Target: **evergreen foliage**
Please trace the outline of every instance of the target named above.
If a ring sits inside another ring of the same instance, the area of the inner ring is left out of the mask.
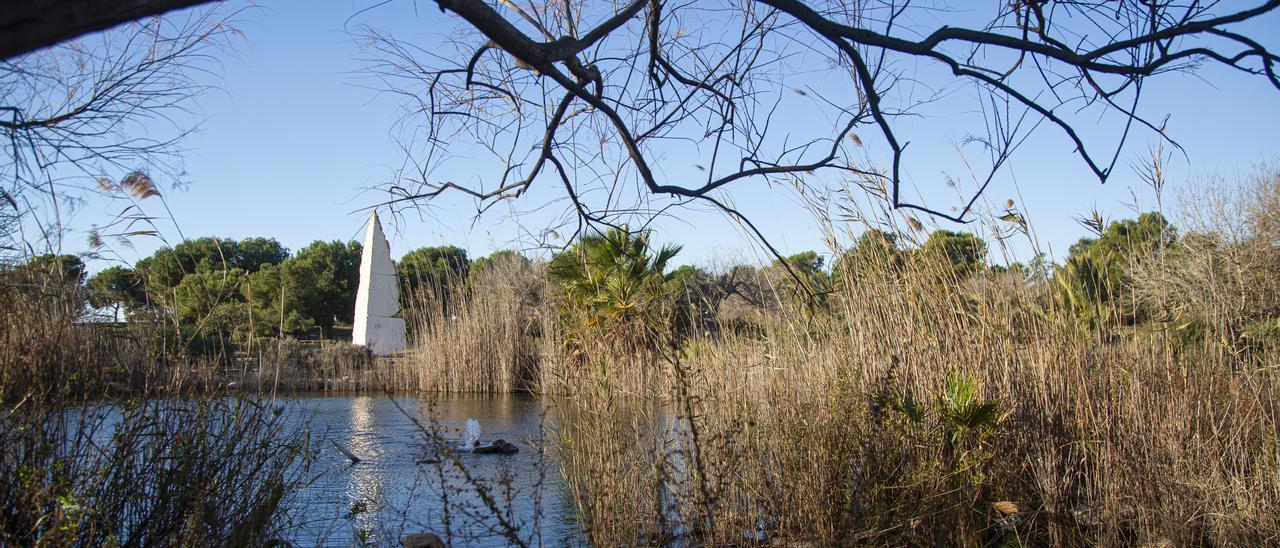
[[[668,245],[657,249],[651,249],[649,232],[633,233],[624,228],[612,228],[602,233],[584,235],[568,249],[554,257],[550,263],[550,274],[559,284],[559,289],[568,311],[567,319],[571,330],[579,333],[596,328],[618,335],[631,344],[642,344],[644,329],[663,320],[659,311],[666,299],[673,275],[667,272],[668,263],[680,252],[680,247]]]

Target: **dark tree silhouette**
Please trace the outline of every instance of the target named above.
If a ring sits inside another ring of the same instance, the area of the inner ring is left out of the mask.
[[[1147,119],[1139,107],[1145,87],[1164,73],[1193,71],[1210,63],[1264,78],[1279,89],[1275,56],[1252,31],[1278,24],[1276,0],[1236,8],[1215,2],[1142,0],[994,2],[967,11],[905,1],[781,0],[583,2],[574,0],[523,3],[507,0],[437,0],[438,8],[462,18],[461,33],[453,33],[455,50],[445,52],[370,29],[375,72],[387,87],[411,104],[414,141],[405,145],[410,161],[389,189],[389,203],[414,207],[449,190],[466,193],[486,205],[523,194],[540,181],[560,187],[581,222],[619,223],[624,215],[660,211],[664,204],[703,201],[739,218],[729,191],[742,185],[781,182],[803,188],[814,172],[837,172],[882,195],[892,207],[919,210],[958,222],[968,221],[976,200],[1030,132],[1039,127],[1060,132],[1099,182],[1112,175],[1126,141],[1140,130],[1177,147],[1160,120]],[[950,212],[908,200],[902,191],[903,165],[912,157],[900,134],[918,106],[936,99],[943,87],[965,85],[987,122],[976,137],[990,157],[976,178],[976,191]],[[463,145],[492,153],[500,166],[492,176],[454,182],[432,176]],[[1086,142],[1078,127],[1097,123],[1101,115],[1123,128],[1115,145]],[[783,102],[798,102],[829,124],[780,122]],[[698,176],[665,169],[666,158],[696,149]],[[861,140],[874,137],[882,156],[868,153]],[[935,90],[934,95],[912,95],[921,85]]]
[[[204,3],[209,0],[120,0],[105,2],[94,0],[4,0],[0,5],[0,60],[6,59],[56,44],[92,31],[103,30],[119,24],[149,16],[158,15],[173,10]]]
[[[678,203],[701,200],[740,218],[727,191],[743,183],[769,181],[805,186],[805,176],[818,171],[840,171],[884,196],[893,207],[914,209],[963,223],[992,178],[1036,127],[1050,127],[1070,141],[1083,164],[1102,182],[1112,175],[1126,142],[1143,130],[1177,147],[1160,120],[1148,119],[1140,107],[1144,89],[1162,74],[1218,65],[1261,77],[1280,89],[1276,57],[1255,32],[1275,25],[1278,0],[1247,4],[1186,0],[1013,0],[967,10],[901,0],[778,0],[585,2],[577,0],[519,3],[513,0],[437,0],[436,5],[464,23],[451,53],[371,30],[376,73],[412,103],[416,141],[406,143],[407,166],[390,187],[391,203],[416,206],[451,189],[469,194],[486,205],[522,194],[544,178],[561,188],[581,223],[612,222],[622,216],[664,210],[648,199],[668,195]],[[907,200],[902,193],[902,167],[909,158],[907,142],[898,136],[918,105],[937,99],[937,93],[920,98],[909,91],[922,84],[936,91],[953,84],[967,85],[986,123],[977,139],[990,154],[974,194],[952,213]],[[42,0],[0,12],[0,55],[8,56],[114,23],[195,3],[175,0],[131,0],[109,8],[91,0]],[[451,148],[469,144],[492,153],[502,164],[496,175],[462,183],[432,176]],[[775,120],[785,91],[809,98],[809,108],[831,123],[798,125]],[[673,151],[696,144],[702,176],[668,175],[662,163]],[[1123,128],[1113,147],[1087,141],[1078,129],[1108,115]],[[881,166],[859,144],[871,133],[887,153]],[[794,85],[798,75],[821,75],[822,89]]]

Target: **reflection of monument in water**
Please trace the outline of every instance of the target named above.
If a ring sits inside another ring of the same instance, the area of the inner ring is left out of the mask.
[[[383,450],[376,429],[376,418],[373,398],[362,396],[351,399],[348,421],[350,428],[345,444],[363,460],[382,462]],[[385,503],[384,482],[384,470],[379,466],[352,466],[346,487],[346,494],[350,508],[376,509]],[[378,512],[374,511],[353,512],[354,523],[358,529],[371,530],[378,526]]]
[[[405,327],[403,319],[393,317],[400,311],[399,288],[395,268],[390,256],[389,244],[384,235],[376,212],[370,216],[363,248],[359,286],[357,294],[353,330],[353,343],[366,346],[376,355],[385,355],[406,348]]]

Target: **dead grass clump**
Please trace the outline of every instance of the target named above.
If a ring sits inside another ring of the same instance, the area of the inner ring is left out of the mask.
[[[284,536],[291,519],[283,510],[301,482],[306,468],[295,465],[305,457],[306,443],[283,435],[288,419],[264,402],[241,399],[214,398],[177,401],[153,399],[131,403],[89,402],[81,405],[55,406],[29,399],[0,410],[0,440],[7,456],[0,463],[0,496],[7,502],[0,511],[0,543],[14,545],[245,545],[269,543]]]
[[[305,474],[306,441],[285,430],[289,416],[260,400],[194,393],[178,365],[153,358],[148,351],[151,334],[146,323],[128,327],[86,320],[77,283],[34,287],[6,278],[0,281],[0,304],[4,310],[0,334],[0,484],[0,545],[260,545],[282,537],[290,521],[283,509]]]
[[[339,341],[301,341],[290,339],[285,339],[258,346],[256,354],[246,358],[255,365],[253,376],[243,367],[236,382],[245,387],[252,385],[261,392],[302,391],[333,391],[346,392],[378,388],[376,375],[375,360],[367,347]],[[231,371],[229,376],[235,376],[237,372]]]
[[[1237,183],[1217,179],[1189,190],[1182,198],[1177,218],[1186,233],[1166,257],[1142,256],[1133,264],[1135,290],[1145,303],[1163,312],[1163,324],[1184,339],[1200,340],[1209,345],[1232,347],[1280,343],[1280,338],[1270,340],[1268,325],[1280,314],[1280,253],[1280,168],[1266,167]]]
[[[55,277],[35,275],[21,268],[0,273],[0,381],[0,401],[14,401],[38,391],[46,396],[89,396],[130,393],[156,388],[159,375],[153,374],[161,367],[149,355],[150,334],[144,326],[125,326],[112,323],[87,321],[84,311],[84,297],[77,284]]]
[[[569,422],[563,449],[586,531],[613,531],[615,518],[634,526],[591,537],[607,543],[628,543],[636,535],[720,543],[788,542],[902,544],[1134,544],[1168,540],[1176,543],[1251,544],[1280,536],[1280,471],[1276,470],[1278,402],[1276,371],[1260,356],[1202,352],[1174,344],[1165,333],[1135,330],[1121,339],[1082,331],[1065,318],[1046,312],[1033,291],[1004,292],[1007,284],[948,276],[932,266],[907,267],[884,277],[863,276],[857,285],[831,296],[830,315],[777,314],[767,317],[760,338],[724,334],[689,346],[663,363],[669,391],[644,421],[624,421],[614,368],[584,368],[561,378],[575,415],[591,419]]]
[[[438,287],[428,286],[410,294],[408,309],[411,349],[388,374],[383,382],[388,388],[428,392],[446,391],[492,393],[530,390],[536,387],[542,356],[548,352],[542,346],[551,340],[549,333],[555,329],[546,301],[545,265],[521,260],[499,261],[473,273],[467,281],[455,280]]]

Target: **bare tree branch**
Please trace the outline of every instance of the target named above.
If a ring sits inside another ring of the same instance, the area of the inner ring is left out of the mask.
[[[4,0],[0,5],[0,59],[6,59],[65,41],[93,31],[103,30],[127,22],[209,2],[211,0],[123,0],[107,1],[85,0]]]
[[[208,74],[219,67],[216,56],[238,32],[218,10],[204,9],[128,24],[106,33],[0,62],[0,186],[14,212],[22,205],[20,216],[40,225],[54,245],[60,236],[63,208],[77,205],[88,193],[119,200],[118,183],[130,173],[177,180],[181,177],[180,141],[191,131],[193,101],[210,88]],[[12,241],[15,231],[7,229],[1,237]]]
[[[1063,135],[1096,179],[1105,183],[1134,132],[1146,132],[1178,149],[1161,119],[1151,120],[1142,108],[1143,89],[1160,83],[1156,76],[1214,64],[1263,78],[1279,90],[1276,55],[1260,39],[1241,30],[1240,24],[1274,20],[1280,0],[1269,0],[1235,10],[1215,2],[1165,0],[1071,1],[1028,0],[994,5],[989,14],[955,13],[902,1],[711,0],[677,3],[661,0],[639,0],[606,5],[579,1],[541,5],[479,0],[438,0],[437,6],[462,18],[453,53],[429,52],[389,35],[370,31],[374,71],[393,92],[429,105],[408,126],[429,128],[426,139],[406,146],[411,155],[429,149],[394,181],[394,202],[411,204],[457,189],[481,201],[513,199],[537,183],[548,160],[573,210],[584,223],[615,222],[638,211],[665,211],[644,204],[664,198],[703,200],[734,218],[743,218],[721,198],[739,185],[786,183],[802,189],[821,180],[822,175],[884,181],[885,197],[894,208],[916,210],[958,222],[968,222],[979,197],[1028,136],[1042,125]],[[950,213],[904,198],[902,177],[909,143],[901,138],[903,121],[936,98],[911,92],[922,85],[941,90],[954,84],[976,89],[988,136],[976,138],[991,154],[974,192]],[[478,176],[484,189],[428,177],[454,153],[472,158],[473,143],[493,154],[502,168],[498,177]],[[1080,129],[1084,114],[1113,118],[1119,126],[1114,144],[1091,142]],[[877,162],[857,132],[872,127],[888,158]],[[705,177],[692,179],[686,166],[666,166],[670,159],[693,155]],[[811,113],[828,124],[780,122],[798,112]]]

